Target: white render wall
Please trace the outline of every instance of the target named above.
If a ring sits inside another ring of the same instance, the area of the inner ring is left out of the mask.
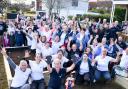
[[[89,5],[88,0],[78,0],[78,7],[76,7],[72,6],[72,0],[61,0],[61,4],[62,8],[60,10],[60,16],[65,16],[66,17],[70,15],[75,16],[78,14],[83,14],[87,13],[88,9],[88,3]],[[42,11],[45,11],[48,15],[48,10],[46,6],[45,7],[45,3],[43,4],[42,5]],[[54,12],[55,12],[54,8],[53,11]]]
[[[65,2],[63,4],[64,8],[60,10],[60,16],[67,16],[71,15],[75,16],[77,14],[83,14],[87,13],[88,9],[88,2],[84,2],[88,0],[79,0],[78,3],[78,7],[76,7],[72,6],[72,0],[64,0]]]

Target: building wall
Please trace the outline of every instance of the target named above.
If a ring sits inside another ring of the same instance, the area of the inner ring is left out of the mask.
[[[20,3],[25,3],[26,5],[30,5],[32,1],[33,0],[9,0],[11,4]]]
[[[77,14],[85,14],[88,10],[88,0],[78,0],[78,6],[77,7],[73,6],[72,5],[72,0],[61,0],[60,5],[61,3],[60,7],[61,6],[60,12],[60,16],[66,16],[73,15],[73,16]],[[46,11],[44,12],[48,13],[48,10],[45,4],[45,2],[42,2],[42,11]],[[56,4],[55,7],[53,10],[53,12],[57,13],[56,12]]]
[[[78,6],[77,7],[73,6],[72,5],[72,0],[68,1],[70,0],[67,0],[66,2],[65,0],[64,7],[65,8],[61,9],[60,14],[62,16],[67,16],[71,15],[75,16],[77,14],[83,14],[87,13],[88,9],[88,2],[84,2],[83,0],[78,0]],[[86,1],[87,0],[85,0],[85,1]],[[67,2],[68,2],[68,3],[67,4]]]

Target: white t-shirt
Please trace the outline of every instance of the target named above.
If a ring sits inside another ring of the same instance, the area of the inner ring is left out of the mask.
[[[128,67],[128,55],[125,54],[127,53],[124,53],[121,59],[120,65],[121,67],[126,68]]]
[[[89,67],[88,62],[85,62],[83,60],[80,66],[80,74],[83,75],[84,73],[88,73],[89,71]]]
[[[15,32],[15,28],[10,26],[9,25],[8,30],[9,34],[11,32]]]
[[[26,35],[27,41],[27,45],[30,46],[32,45],[32,39],[31,39],[27,36]],[[29,34],[30,37],[34,36],[31,34],[33,33]]]
[[[60,36],[61,40],[62,45],[63,44],[66,36],[66,33],[62,33],[61,38]]]
[[[69,61],[69,59],[67,59],[67,58],[63,56],[61,60],[61,68],[63,68],[63,65],[64,63]],[[57,57],[57,55],[52,55],[52,59],[50,60],[54,61]],[[52,63],[52,67],[55,67],[54,62]]]
[[[44,57],[51,55],[52,55],[53,51],[52,53],[52,48],[49,47],[47,50],[45,47],[46,46],[42,47],[41,52]]]
[[[40,41],[38,44],[37,42],[36,53],[41,53],[41,48],[45,45]]]
[[[101,71],[108,71],[108,66],[109,62],[114,58],[107,56],[104,58],[102,58],[101,54],[99,57],[98,55],[95,59],[97,62],[97,69]],[[116,60],[116,59],[115,58],[115,60]]]
[[[84,35],[83,36],[80,32],[80,35],[77,39],[81,42],[82,42]]]
[[[37,44],[37,40],[33,38],[32,41],[31,49],[36,49]]]
[[[53,54],[56,54],[57,52],[60,48],[58,48],[62,45],[61,42],[52,42],[52,50]]]
[[[38,64],[37,65],[36,61],[33,61],[29,60],[29,62],[32,72],[31,74],[32,80],[37,80],[44,79],[43,70],[43,69],[47,67],[47,63],[43,60]]]
[[[27,68],[25,72],[22,71],[19,66],[16,66],[15,70],[15,74],[12,81],[11,86],[11,87],[15,87],[14,88],[23,86],[27,81],[31,73],[31,69],[29,68]]]
[[[41,36],[46,36],[48,42],[50,39],[51,35],[51,31],[49,30],[50,31],[45,32],[47,31],[42,31],[41,34]]]

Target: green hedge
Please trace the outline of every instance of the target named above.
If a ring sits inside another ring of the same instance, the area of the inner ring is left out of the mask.
[[[109,13],[107,10],[103,9],[98,9],[94,8],[90,11],[92,12],[101,13],[99,14],[104,14]]]
[[[26,13],[32,14],[36,14],[36,12],[34,11],[27,11]]]
[[[76,18],[82,20],[86,17],[87,17],[96,21],[98,21],[99,18],[103,19],[107,19],[107,21],[110,21],[110,15],[109,13],[108,15],[106,11],[102,12],[106,14],[97,15],[86,14],[81,16],[77,16]],[[115,9],[114,17],[114,21],[116,21],[116,20],[120,22],[124,21],[125,19],[126,8],[125,10],[123,7],[119,6],[118,5]],[[73,16],[70,16],[67,18],[72,19]],[[92,9],[95,10],[97,9]],[[101,12],[103,11],[102,9]],[[100,11],[99,9],[98,11]],[[128,17],[127,18],[128,20]]]
[[[82,20],[87,17],[93,20],[98,21],[100,17],[102,19],[107,19],[107,21],[110,21],[110,15],[109,14],[99,15],[95,15],[85,14],[81,16],[77,16],[76,18]],[[73,16],[68,16],[68,19],[72,19]]]
[[[126,9],[123,8],[119,6],[115,8],[115,14],[114,12],[115,15],[114,20],[116,20],[120,22],[124,21],[125,19],[125,17]]]

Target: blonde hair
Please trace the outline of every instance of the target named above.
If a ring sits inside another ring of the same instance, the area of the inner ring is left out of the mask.
[[[53,61],[54,65],[56,63],[60,63],[61,65],[61,63],[60,59],[57,58]]]

